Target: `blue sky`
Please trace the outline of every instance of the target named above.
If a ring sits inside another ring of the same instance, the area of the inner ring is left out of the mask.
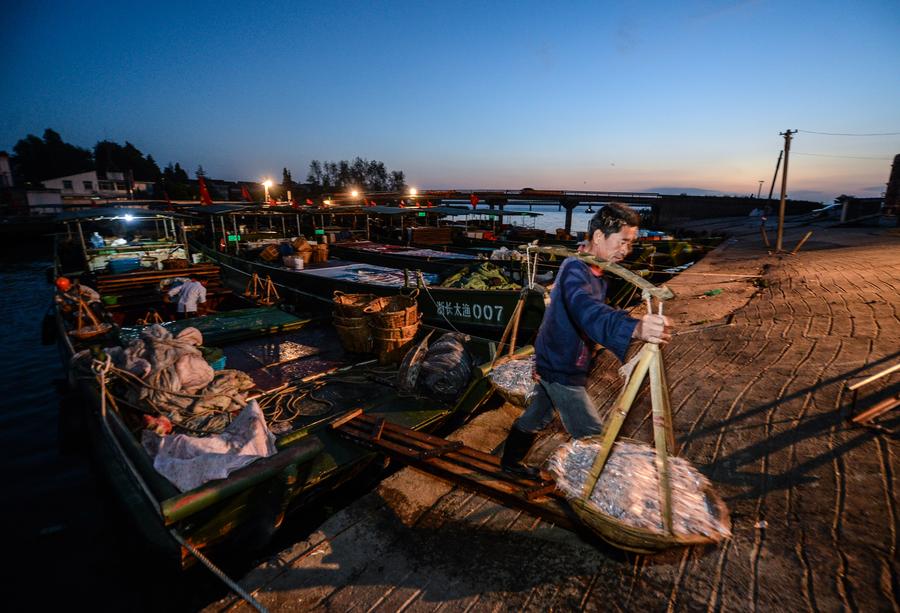
[[[285,165],[301,180],[311,159],[375,158],[405,172],[410,183],[423,188],[553,188],[619,190],[696,187],[726,193],[755,193],[761,178],[768,190],[784,129],[801,129],[792,146],[789,190],[792,196],[827,200],[840,193],[877,196],[884,189],[893,155],[900,152],[900,136],[829,136],[809,133],[900,133],[900,1],[703,2],[268,2],[152,3],[26,2],[6,7],[2,42],[0,148],[10,151],[18,139],[52,126],[68,141],[89,148],[100,139],[131,142],[162,164],[176,160],[192,173],[200,163],[212,177],[230,179],[278,178]]]

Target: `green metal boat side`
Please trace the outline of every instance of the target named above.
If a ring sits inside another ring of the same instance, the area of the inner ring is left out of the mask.
[[[235,342],[263,335],[269,335],[298,330],[314,320],[310,318],[302,318],[271,306],[269,307],[257,307],[233,310],[221,313],[214,313],[199,317],[177,320],[154,325],[160,325],[170,331],[175,336],[185,328],[194,326],[202,333],[205,345],[214,345]],[[122,327],[119,332],[119,339],[124,344],[140,336],[141,332],[150,326]]]
[[[320,441],[314,438],[309,438],[270,457],[258,460],[249,465],[230,474],[228,478],[210,482],[193,490],[167,499],[161,502],[161,508],[166,524],[170,525],[216,503],[231,497],[237,493],[250,488],[272,477],[290,466],[307,463],[320,453],[324,447]]]

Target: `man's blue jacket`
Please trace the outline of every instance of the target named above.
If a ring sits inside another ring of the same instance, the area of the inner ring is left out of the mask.
[[[562,263],[552,290],[550,305],[544,316],[535,344],[537,373],[543,380],[573,386],[585,386],[594,356],[598,353],[594,345],[599,344],[613,352],[620,361],[624,361],[631,338],[638,321],[623,310],[611,307],[605,303],[607,283],[604,278],[593,273],[589,265],[575,258],[568,258]]]

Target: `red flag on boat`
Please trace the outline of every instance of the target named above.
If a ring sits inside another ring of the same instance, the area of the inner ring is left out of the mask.
[[[470,197],[470,202],[472,205],[473,209],[477,208],[477,206],[479,202],[479,198],[476,193],[472,193]]]
[[[272,196],[270,196],[269,199],[269,205],[272,206],[276,206],[278,203],[276,199]]]
[[[313,200],[309,198],[306,199],[306,204],[310,206],[313,206],[314,204]]]
[[[253,202],[253,200],[249,191],[246,185],[242,183],[241,187],[241,191],[243,199],[248,202]]]
[[[198,177],[198,181],[200,192],[200,199],[201,205],[209,205],[214,204],[212,200],[206,185],[204,178],[202,177]]]

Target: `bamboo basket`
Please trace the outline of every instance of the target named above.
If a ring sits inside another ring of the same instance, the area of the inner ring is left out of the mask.
[[[418,323],[419,315],[416,299],[418,291],[416,290],[409,296],[400,294],[392,296],[378,298],[370,303],[365,309],[365,313],[369,314],[372,318],[373,326],[384,329],[408,326]]]
[[[418,330],[420,322],[418,320],[412,324],[398,327],[382,328],[374,325],[370,319],[369,325],[372,329],[373,335],[383,340],[395,340],[404,339],[415,335]]]
[[[273,244],[268,244],[260,253],[260,257],[264,260],[268,262],[274,262],[279,260],[279,251],[277,246]]]
[[[312,263],[324,263],[328,261],[328,245],[324,243],[321,243],[314,245],[314,249],[311,251],[312,255]]]
[[[629,525],[616,518],[601,512],[595,507],[588,504],[586,498],[576,498],[567,500],[573,510],[584,524],[599,536],[614,546],[631,552],[648,554],[672,547],[715,544],[719,539],[697,534],[687,535],[674,533],[666,534],[664,530],[654,531]],[[712,488],[708,487],[703,490],[708,506],[713,509],[716,517],[723,523],[730,523],[729,513],[726,504]],[[620,437],[615,440],[640,444],[639,442],[625,437]],[[584,439],[600,443],[603,437],[597,436]],[[596,480],[590,488],[591,493],[596,485]]]
[[[187,259],[183,258],[171,258],[162,260],[162,266],[164,270],[185,269],[189,267]]]
[[[336,290],[333,296],[333,303],[335,308],[334,315],[345,318],[350,317],[354,318],[359,317],[366,317],[365,308],[377,297],[373,294],[349,294]]]
[[[333,315],[333,322],[343,348],[347,351],[353,353],[371,353],[373,346],[373,336],[366,317],[362,317],[350,318]]]
[[[526,408],[532,395],[527,395],[511,390],[499,385],[494,381],[493,376],[489,376],[492,387],[508,402],[520,408]],[[506,356],[497,360],[491,370],[491,374],[498,368],[504,364],[514,361],[528,360],[533,363],[533,354],[521,355]]]
[[[379,364],[383,365],[400,362],[412,346],[418,327],[418,321],[415,324],[398,328],[382,328],[371,326],[373,341],[373,348],[377,356]]]
[[[111,324],[105,323],[100,323],[95,325],[83,326],[77,329],[71,330],[67,333],[77,340],[83,341],[86,340],[104,335],[111,331],[112,327]]]

